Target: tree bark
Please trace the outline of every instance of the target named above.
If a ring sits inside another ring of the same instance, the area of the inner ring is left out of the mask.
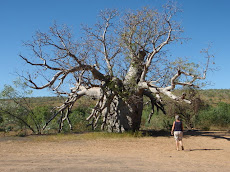
[[[110,105],[108,109],[107,107],[103,112],[103,119],[102,129],[106,130],[109,132],[119,132],[130,131],[130,130],[134,131],[139,130],[141,122],[141,119],[143,107],[143,99],[141,96],[137,97],[132,97],[127,101],[122,99],[115,96]]]
[[[136,54],[132,54],[130,55],[132,60],[127,74],[126,75],[124,82],[122,84],[124,88],[123,88],[118,96],[115,96],[110,106],[109,111],[109,112],[106,111],[103,116],[106,121],[107,129],[110,132],[121,132],[130,130],[134,131],[139,130],[141,122],[141,118],[143,109],[143,91],[138,89],[138,83],[140,79],[143,68],[142,62],[146,54],[144,51],[140,51]]]

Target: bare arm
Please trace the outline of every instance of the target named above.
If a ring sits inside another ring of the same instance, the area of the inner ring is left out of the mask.
[[[174,120],[173,125],[171,131],[171,135],[173,135],[173,133],[175,126],[175,122]]]

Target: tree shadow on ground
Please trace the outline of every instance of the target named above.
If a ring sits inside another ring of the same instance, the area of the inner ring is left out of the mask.
[[[161,130],[157,131],[159,130],[141,130],[143,136],[147,136],[158,137],[170,137],[171,136],[169,131]]]
[[[230,132],[228,131],[208,131],[194,130],[190,130],[185,132],[184,131],[184,135],[185,137],[196,136],[201,136],[210,137],[214,139],[226,139],[224,140],[230,141]]]
[[[228,141],[230,141],[230,132],[228,131],[210,131],[194,130],[187,130],[185,131],[184,132],[184,137],[187,138],[191,136],[199,136],[210,137],[214,139],[224,139]],[[170,131],[160,130],[161,131],[151,130],[141,130],[143,136],[162,137],[169,137],[171,136]]]

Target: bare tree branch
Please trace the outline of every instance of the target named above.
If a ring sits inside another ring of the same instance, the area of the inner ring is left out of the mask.
[[[92,110],[87,119],[94,129],[101,118],[103,119],[101,128],[110,131],[122,132],[130,129],[135,130],[139,129],[141,122],[140,122],[143,109],[143,96],[145,95],[151,100],[152,111],[149,117],[149,121],[154,111],[154,107],[164,112],[163,104],[165,96],[176,101],[185,102],[191,104],[191,100],[187,99],[185,95],[175,95],[172,91],[179,86],[186,86],[195,88],[199,88],[197,80],[206,79],[206,74],[209,68],[209,60],[211,56],[206,49],[204,52],[209,56],[202,77],[198,72],[194,73],[194,70],[188,70],[190,64],[180,65],[174,64],[170,61],[165,48],[169,44],[182,40],[179,34],[183,31],[174,17],[179,10],[172,4],[167,4],[162,11],[157,10],[146,7],[140,10],[124,12],[121,17],[116,10],[105,10],[100,13],[100,18],[94,27],[90,27],[86,26],[83,28],[84,34],[82,38],[76,38],[68,27],[64,26],[60,27],[55,23],[50,29],[48,33],[37,32],[32,41],[24,44],[31,50],[29,56],[19,55],[27,64],[37,67],[39,76],[46,80],[45,84],[38,85],[36,78],[30,73],[26,76],[22,76],[32,88],[39,89],[50,88],[57,93],[69,96],[62,106],[58,107],[56,112],[46,124],[44,128],[56,117],[61,113],[59,127],[61,131],[64,122],[66,119],[71,129],[71,124],[69,120],[69,115],[74,104],[81,96],[88,96],[98,100],[95,106]],[[70,90],[66,91],[67,86],[71,86]]]

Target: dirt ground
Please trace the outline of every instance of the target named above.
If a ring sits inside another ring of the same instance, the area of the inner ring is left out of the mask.
[[[151,134],[153,136],[137,138],[109,138],[87,139],[52,140],[42,139],[38,139],[34,138],[43,136],[16,137],[0,137],[0,171],[3,172],[13,171],[18,172],[48,172],[52,171],[69,172],[119,172],[123,171],[128,172],[152,172],[156,171],[165,172],[183,171],[194,172],[204,171],[213,172],[225,172],[230,171],[230,132],[210,132],[194,131],[192,132],[185,132],[184,141],[185,151],[176,151],[173,137],[166,134]],[[77,137],[77,134],[72,137]]]

